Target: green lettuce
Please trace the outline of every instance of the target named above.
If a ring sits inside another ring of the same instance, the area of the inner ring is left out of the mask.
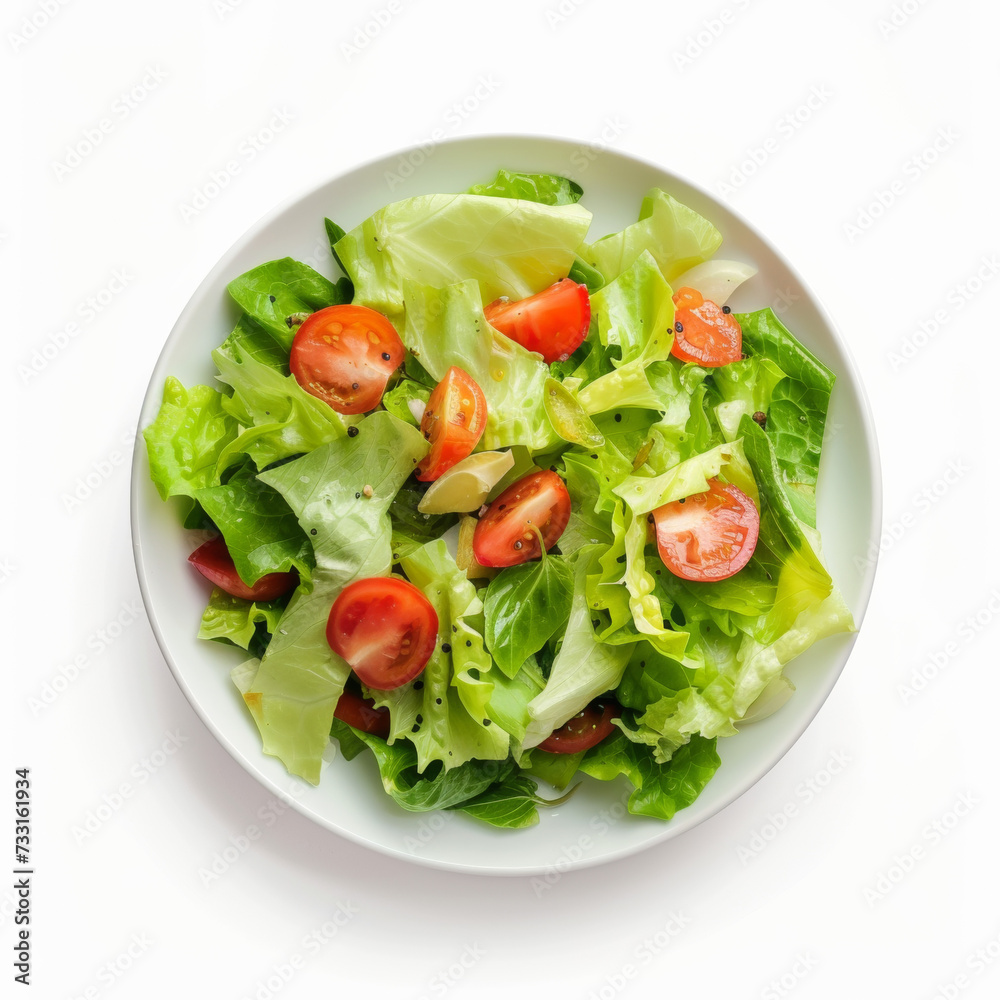
[[[194,386],[187,390],[175,377],[168,377],[165,384],[162,403],[156,418],[143,432],[149,460],[151,477],[162,500],[175,495],[194,498],[199,490],[218,483],[216,468],[220,456],[230,442],[234,440],[239,429],[237,422],[224,410],[224,398],[220,392],[208,386]]]
[[[551,672],[544,690],[537,695],[528,706],[531,722],[524,740],[525,747],[536,746],[595,698],[617,686],[629,657],[628,647],[623,645],[609,645],[599,642],[594,633],[587,597],[586,580],[596,565],[599,550],[597,546],[587,546],[578,553],[570,614],[562,644],[553,662]]]
[[[284,258],[262,264],[230,281],[227,287],[229,294],[242,310],[263,327],[286,352],[290,349],[298,324],[309,314],[329,306],[350,302],[349,289],[336,285],[310,267],[291,258]]]
[[[439,641],[424,670],[414,682],[389,691],[366,691],[377,706],[390,709],[390,743],[406,738],[416,749],[418,770],[422,772],[434,761],[440,761],[446,771],[472,760],[503,760],[508,756],[509,734],[493,723],[487,710],[492,691],[491,657],[485,650],[479,626],[483,608],[474,586],[456,564],[442,539],[437,539],[400,558],[400,565],[411,582],[425,593],[438,615]]]
[[[409,280],[438,288],[475,278],[486,303],[504,295],[519,300],[540,291],[569,273],[577,249],[588,230],[592,214],[578,205],[549,206],[530,201],[462,194],[421,195],[385,206],[338,242],[335,249],[355,287],[355,301],[374,308],[400,324],[404,307],[404,282]]]
[[[553,447],[560,441],[546,415],[544,407],[544,386],[549,368],[538,355],[530,352],[493,329],[485,320],[479,289],[475,281],[467,280],[442,289],[405,281],[406,320],[402,335],[403,342],[436,381],[442,380],[451,366],[462,368],[477,382],[486,397],[488,416],[481,447],[487,450],[522,444],[535,452]]]
[[[722,243],[721,233],[707,220],[660,189],[654,188],[644,197],[638,221],[617,234],[607,236],[593,244],[586,244],[578,251],[584,262],[599,271],[609,283],[631,267],[644,251],[650,252],[667,281],[672,281],[690,268],[710,258]]]
[[[228,642],[248,650],[259,631],[258,624],[262,625],[266,633],[273,634],[286,604],[281,600],[262,602],[253,602],[232,596],[219,588],[214,588],[203,614],[197,638]]]
[[[232,396],[225,398],[222,404],[228,413],[239,423],[240,429],[218,453],[219,470],[239,461],[242,455],[249,455],[259,469],[279,460],[309,451],[347,435],[347,425],[342,417],[325,402],[305,391],[292,376],[276,364],[273,356],[262,349],[260,328],[244,318],[223,345],[211,354],[219,371],[218,379],[232,388]]]
[[[288,505],[277,491],[259,479],[251,467],[243,464],[224,484],[197,491],[196,499],[221,532],[240,579],[251,586],[268,573],[297,570],[301,578],[308,581],[314,561],[311,544]]]
[[[513,199],[522,199],[552,206],[574,204],[579,201],[583,194],[583,189],[575,182],[559,175],[522,173],[500,169],[493,181],[487,184],[476,185],[469,189],[468,194]]]
[[[336,439],[295,460],[260,475],[261,480],[282,495],[313,542],[316,565],[310,592],[296,591],[255,674],[245,686],[244,698],[261,732],[265,752],[280,758],[291,773],[317,784],[334,710],[350,671],[349,665],[333,652],[326,641],[325,629],[330,607],[342,588],[355,579],[388,574],[391,567],[391,526],[388,509],[396,493],[428,448],[420,433],[383,410],[362,420],[357,436]],[[372,496],[365,496],[364,486],[372,486]]]

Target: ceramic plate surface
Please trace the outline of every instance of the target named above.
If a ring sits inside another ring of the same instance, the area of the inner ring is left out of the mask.
[[[760,270],[731,300],[735,310],[752,310],[773,303],[779,289],[785,292],[782,320],[838,377],[827,425],[818,496],[819,521],[827,564],[859,625],[873,584],[874,564],[860,566],[881,529],[881,498],[877,448],[869,408],[852,358],[822,306],[776,249],[726,206],[662,168],[613,151],[599,151],[563,140],[507,136],[463,139],[418,152],[400,153],[355,169],[286,204],[255,225],[222,259],[197,289],[172,330],[156,366],[140,417],[140,428],[153,422],[168,374],[187,384],[214,383],[210,352],[223,341],[239,317],[224,288],[230,279],[265,261],[290,255],[334,276],[322,223],[327,215],[349,230],[387,203],[417,194],[456,191],[490,179],[498,168],[565,174],[585,187],[583,203],[594,214],[590,239],[634,223],[644,192],[657,185],[709,218],[725,236],[719,256],[750,261]],[[144,447],[136,447],[132,478],[132,532],[137,569],[146,609],[165,659],[196,712],[235,759],[271,791],[326,828],[374,850],[435,867],[486,874],[530,874],[588,866],[626,856],[691,829],[741,796],[785,754],[817,713],[848,659],[855,635],[826,638],[794,662],[788,671],[798,691],[777,714],[718,744],[723,765],[696,802],[667,823],[630,815],[613,824],[596,820],[602,814],[619,815],[626,785],[588,780],[565,805],[542,810],[540,825],[525,831],[496,830],[460,815],[404,813],[383,791],[369,753],[348,763],[335,755],[316,788],[289,776],[280,761],[263,754],[255,725],[228,677],[228,667],[240,661],[242,651],[195,639],[197,627],[209,590],[185,562],[196,542],[180,525],[174,508],[161,502],[150,480]],[[567,857],[567,845],[584,843],[588,846]]]

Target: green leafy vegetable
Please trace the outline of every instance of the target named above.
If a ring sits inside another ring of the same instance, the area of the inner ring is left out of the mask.
[[[286,602],[279,600],[256,603],[232,596],[219,588],[214,588],[203,615],[197,638],[226,641],[247,650],[258,632],[258,623],[262,624],[267,633],[274,633]]]
[[[473,195],[490,196],[503,198],[522,199],[552,206],[574,204],[582,197],[583,189],[575,182],[559,175],[522,173],[500,169],[492,182],[473,186],[467,193]]]

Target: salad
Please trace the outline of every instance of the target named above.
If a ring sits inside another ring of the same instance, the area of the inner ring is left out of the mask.
[[[822,561],[816,522],[816,483],[834,374],[797,341],[769,308],[737,314],[726,304],[733,290],[756,273],[752,265],[715,257],[723,239],[712,223],[659,188],[647,192],[635,224],[591,243],[581,187],[564,177],[500,171],[494,180],[458,194],[428,194],[388,204],[349,232],[325,220],[337,281],[292,258],[270,261],[232,279],[227,289],[241,314],[230,336],[212,353],[218,385],[186,386],[168,377],[159,414],[144,432],[152,478],[162,498],[175,498],[186,527],[211,533],[188,559],[213,586],[198,635],[248,651],[231,676],[260,732],[264,752],[278,757],[290,772],[316,784],[331,738],[347,759],[371,752],[386,792],[406,810],[453,809],[501,828],[530,827],[553,793],[576,787],[575,778],[628,780],[630,813],[667,820],[694,801],[718,768],[717,740],[778,708],[793,691],[784,666],[819,639],[854,628],[851,614]]]

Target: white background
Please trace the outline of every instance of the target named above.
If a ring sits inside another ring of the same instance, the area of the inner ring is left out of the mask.
[[[7,116],[0,249],[5,291],[3,536],[0,545],[5,649],[2,800],[12,804],[13,767],[33,768],[33,988],[39,997],[281,996],[628,997],[996,997],[1000,984],[995,726],[998,694],[995,617],[1000,605],[995,519],[998,224],[996,7],[981,1],[741,0],[532,2],[248,0],[190,0],[154,5],[112,0],[4,5],[2,89]],[[793,750],[750,793],[696,830],[625,861],[540,882],[442,873],[370,853],[285,810],[216,880],[203,874],[272,800],[215,742],[172,681],[141,610],[127,525],[130,440],[149,374],[168,331],[193,289],[228,246],[273,205],[367,159],[427,139],[438,130],[449,136],[516,131],[603,142],[664,164],[726,200],[777,243],[831,310],[859,364],[875,411],[883,462],[886,531],[874,596],[851,660],[825,707]],[[233,158],[241,171],[194,216],[181,210]],[[0,887],[4,981],[12,977],[13,890]],[[290,121],[251,157],[245,144],[280,114]],[[97,470],[100,483],[81,503],[70,503],[78,480]],[[86,818],[111,800],[120,806],[90,834]],[[35,372],[31,359],[49,343],[65,344]],[[86,156],[87,136],[105,118],[105,134]],[[42,696],[60,676],[58,698]]]

